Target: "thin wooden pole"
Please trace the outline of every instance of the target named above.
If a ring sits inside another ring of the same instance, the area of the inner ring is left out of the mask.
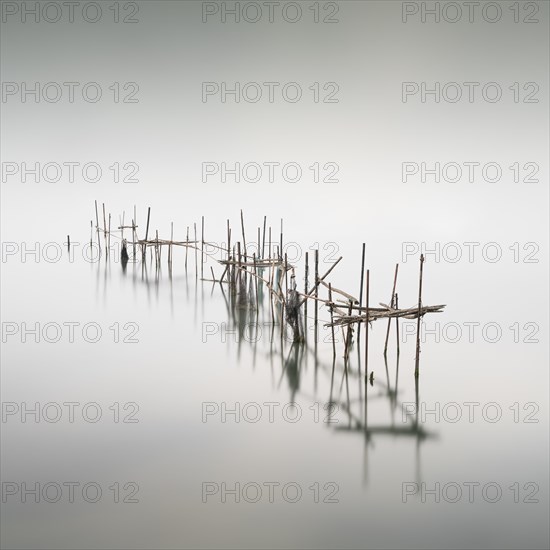
[[[280,230],[280,247],[279,254],[282,259],[283,249],[283,220],[281,217]]]
[[[287,257],[287,253],[284,254],[284,259],[285,273],[284,271],[285,279],[285,297],[288,297],[288,275],[287,277],[288,270]]]
[[[264,216],[263,229],[262,245],[261,258],[264,259],[265,257],[265,247],[266,227],[266,216]]]
[[[196,222],[194,222],[194,242],[195,262],[195,269],[196,279],[198,279],[198,260],[197,239],[197,231]]]
[[[394,307],[395,298],[396,284],[398,274],[398,270],[399,264],[396,264],[393,284],[391,298],[390,303],[390,307]],[[388,318],[388,322],[384,350],[384,356],[388,355],[387,354],[387,350],[390,331],[391,322],[391,318]]]
[[[243,248],[244,260],[246,263],[247,257],[247,252],[246,241],[244,223],[244,218],[242,209],[240,210],[241,228],[243,240]]]
[[[364,277],[365,263],[366,243],[362,243],[362,251],[361,270],[360,285],[360,289],[359,306],[362,307]],[[357,337],[359,342],[361,327],[361,323],[359,323],[358,329],[358,333]],[[359,369],[361,368],[359,363]]]
[[[417,378],[419,375],[419,367],[420,345],[420,337],[421,315],[420,315],[422,304],[422,289],[423,269],[424,257],[421,253],[420,262],[419,287],[418,307],[417,330],[416,347],[415,370],[415,377]]]
[[[241,264],[241,246],[240,242],[241,241],[237,242],[237,263],[238,267],[237,274],[238,289],[240,290],[241,272],[241,268],[240,270]]]
[[[305,280],[304,285],[305,293],[307,293],[308,283],[309,269],[309,265],[308,252],[306,252],[305,255]],[[307,337],[307,305],[308,301],[306,299],[304,306],[304,313],[305,331]]]
[[[400,350],[400,346],[399,325],[399,318],[397,317],[395,318],[396,326],[396,330],[397,350],[397,354],[399,357]],[[395,297],[395,308],[397,309],[399,308],[398,303],[398,295],[396,292]]]
[[[228,243],[228,261],[232,260],[231,259],[231,230],[229,224],[229,220],[227,220]],[[228,277],[228,283],[231,283],[232,279],[232,275],[234,268],[235,267],[230,265],[229,268],[227,275]]]
[[[171,233],[169,249],[168,254],[168,261],[171,267],[172,261],[172,251],[173,233],[173,222],[171,222]]]
[[[187,273],[188,258],[189,238],[189,226],[187,226],[186,231],[186,242],[185,261],[185,270]]]
[[[367,270],[366,275],[366,291],[365,295],[366,303],[366,315],[365,338],[365,388],[367,383],[368,375],[368,361],[369,339],[369,306],[370,274],[370,270]],[[365,398],[366,400],[366,393]]]
[[[108,255],[107,235],[106,230],[107,232],[107,227],[105,209],[105,205],[106,204],[102,203],[103,215],[104,224],[103,228],[104,236],[104,242],[106,249],[106,254]]]
[[[156,234],[155,241],[156,239],[155,248],[155,253],[156,267],[158,270],[158,268],[160,264],[160,253],[158,239],[158,230],[156,230]]]
[[[146,227],[146,231],[145,238],[146,242],[148,238],[149,225],[150,219],[150,212],[151,208],[149,206],[148,208],[147,220]]]
[[[314,264],[314,277],[315,291],[314,295],[315,299],[314,316],[314,320],[316,339],[317,341],[318,317],[318,280],[319,274],[318,269],[319,257],[319,253],[318,249],[315,249]]]
[[[331,324],[333,355],[333,360],[337,359],[336,358],[336,351],[335,336],[333,320],[333,313],[332,292],[332,287],[330,282],[329,285],[329,298],[330,306]]]
[[[259,312],[259,304],[258,283],[257,267],[256,260],[256,255],[255,253],[253,254],[254,272],[255,285],[256,301],[256,311]]]
[[[99,227],[98,214],[97,199],[95,202],[96,223],[97,234],[98,244],[100,255],[101,253],[101,249],[100,238]]]
[[[204,216],[202,216],[201,219],[201,279],[203,278],[204,256]]]

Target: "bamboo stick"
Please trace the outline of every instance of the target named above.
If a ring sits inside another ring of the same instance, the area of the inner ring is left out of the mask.
[[[424,255],[421,253],[420,262],[419,287],[418,307],[419,315],[418,313],[417,326],[416,351],[415,364],[415,377],[418,378],[419,374],[419,367],[420,345],[420,331],[421,319],[422,297],[422,287],[423,271]]]
[[[262,246],[261,258],[264,259],[265,255],[265,247],[266,227],[266,216],[264,216],[263,227]]]
[[[330,307],[331,321],[331,334],[332,338],[333,356],[333,360],[337,359],[336,358],[336,346],[335,341],[334,324],[332,323],[333,319],[333,309],[334,308]],[[332,304],[332,288],[330,283],[328,284],[329,292],[329,300]]]
[[[365,295],[366,303],[366,315],[365,338],[365,401],[366,399],[366,395],[368,372],[368,361],[369,339],[369,302],[370,270],[367,270],[366,275],[366,291]]]
[[[309,272],[309,270],[308,253],[306,250],[305,257],[305,275],[304,290],[307,295],[308,280]],[[305,333],[307,337],[307,305],[308,303],[306,299],[304,306],[304,311]]]
[[[198,279],[198,251],[196,247],[195,248],[195,271],[196,279]],[[196,222],[194,222],[194,237],[196,243],[197,241],[197,231]]]
[[[359,306],[362,306],[363,300],[363,289],[364,277],[365,263],[366,243],[362,243],[362,253],[361,266],[360,289]],[[360,337],[361,328],[361,324],[359,324],[358,331],[358,341]],[[359,367],[360,370],[360,364]]]
[[[314,263],[314,281],[315,285],[314,288],[314,292],[315,298],[318,298],[318,287],[319,283],[318,278],[319,273],[318,270],[319,250],[315,248]],[[315,300],[314,315],[314,322],[316,337],[315,339],[317,340],[318,315],[318,304]]]
[[[316,292],[317,288],[321,281],[323,281],[333,270],[339,263],[343,257],[341,256],[332,265],[329,269],[320,279],[316,276],[317,281],[314,286],[301,301],[299,305],[301,306],[307,299],[314,297],[315,300],[317,300],[318,296]]]
[[[96,223],[97,235],[99,251],[99,252],[101,256],[101,251],[100,236],[99,229],[98,212],[97,201],[96,199],[95,203]]]
[[[396,324],[396,330],[397,350],[397,355],[399,356],[400,351],[400,347],[399,324],[399,318],[397,317],[395,318]],[[395,309],[399,310],[398,309],[399,307],[398,304],[398,295],[396,292],[395,297]]]
[[[394,300],[396,288],[396,284],[398,273],[399,264],[396,264],[393,284],[391,298],[390,302],[390,306],[394,306]],[[384,350],[384,356],[388,355],[387,354],[387,349],[389,337],[391,322],[391,318],[388,318],[388,322]]]
[[[105,205],[106,204],[102,203],[103,215],[103,219],[104,223],[103,227],[104,237],[104,242],[106,250],[106,255],[108,255],[107,235],[106,231],[107,229],[106,216],[105,209]]]
[[[204,216],[202,216],[201,219],[201,279],[203,278],[204,258]]]
[[[255,253],[253,254],[254,270],[255,285],[256,303],[256,311],[259,312],[259,304],[258,283],[258,278],[256,262],[256,255]]]

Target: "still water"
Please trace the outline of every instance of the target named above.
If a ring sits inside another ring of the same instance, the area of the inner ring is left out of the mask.
[[[395,326],[392,322],[387,363],[382,355],[387,321],[375,321],[370,331],[369,372],[375,372],[372,384],[364,382],[364,327],[354,343],[347,369],[343,363],[342,329],[336,330],[336,362],[333,358],[328,310],[321,306],[316,344],[313,303],[308,304],[307,343],[295,345],[281,334],[266,297],[257,314],[254,307],[239,307],[226,286],[196,279],[194,255],[176,250],[172,273],[168,269],[164,250],[160,272],[148,258],[123,268],[116,255],[109,261],[87,261],[77,252],[72,260],[65,248],[59,261],[23,261],[17,254],[3,276],[2,423],[2,545],[7,548],[539,548],[548,547],[548,482],[547,335],[530,327],[511,328],[514,320],[546,322],[519,304],[511,317],[505,304],[495,301],[490,318],[471,311],[477,300],[493,300],[488,286],[476,292],[448,282],[450,266],[427,262],[425,304],[447,303],[444,313],[425,317],[419,381],[414,379],[415,321],[400,321],[400,355],[396,353]],[[356,257],[339,267],[331,278],[334,285],[358,295],[360,244],[354,243]],[[414,306],[418,272],[417,257],[400,269],[400,306]],[[388,301],[394,265],[377,266],[371,304]],[[218,278],[224,269],[211,259],[205,265],[204,279],[211,278],[210,265]],[[303,286],[303,255],[298,263],[297,281]],[[321,274],[331,265],[322,261]]]

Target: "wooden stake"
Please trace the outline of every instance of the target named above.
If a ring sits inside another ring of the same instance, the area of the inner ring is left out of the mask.
[[[263,228],[262,245],[261,258],[264,259],[265,257],[265,247],[266,227],[266,216],[264,216]]]
[[[333,360],[335,360],[336,356],[336,352],[335,335],[334,330],[333,319],[332,288],[331,283],[329,283],[329,300],[330,304],[331,324],[332,337],[333,353]]]
[[[417,332],[416,345],[415,371],[415,377],[417,378],[419,375],[419,367],[420,345],[420,333],[421,317],[420,313],[422,305],[422,289],[423,269],[424,257],[421,253],[420,262],[419,289],[418,306]]]
[[[204,256],[204,216],[202,216],[201,219],[201,279],[203,279]]]
[[[308,283],[309,269],[308,256],[308,252],[306,252],[305,255],[305,275],[304,292],[307,293]],[[304,315],[305,331],[307,337],[307,299],[304,306]]]
[[[394,308],[396,284],[398,274],[398,270],[399,264],[396,264],[393,284],[391,298],[389,306]],[[390,330],[391,323],[391,319],[389,317],[388,322],[386,336],[384,350],[384,356],[388,355],[387,354],[387,350]]]
[[[399,357],[400,350],[400,346],[399,325],[399,318],[397,317],[395,318],[396,324],[396,330],[397,350],[397,354]],[[395,297],[395,308],[397,309],[399,308],[398,303],[398,295],[396,292]]]
[[[364,275],[365,265],[365,261],[366,243],[362,243],[362,253],[361,268],[360,289],[359,306],[362,307],[363,291]],[[357,337],[359,342],[361,327],[361,323],[359,323],[358,329],[358,333]],[[360,363],[359,365],[359,371],[360,369]]]
[[[100,255],[101,253],[100,236],[99,231],[99,227],[98,214],[97,199],[95,202],[96,223],[97,234],[98,244]]]
[[[240,212],[241,224],[242,235],[243,239],[243,243],[244,251],[243,249],[244,256],[244,260],[246,263],[247,257],[247,252],[246,241],[244,223],[244,221],[243,212],[241,208]]]
[[[318,278],[319,274],[318,269],[319,253],[318,249],[315,250],[314,263],[315,261],[314,267],[315,271],[314,272],[314,277],[315,291],[314,295],[315,299],[314,316],[314,320],[315,332],[317,336],[318,321]],[[317,341],[317,337],[315,338]]]
[[[148,206],[148,210],[146,228],[145,241],[149,240],[148,239],[148,235],[150,218],[150,212],[151,208],[149,207]],[[145,252],[145,247],[144,250]]]
[[[253,254],[254,270],[255,285],[256,301],[256,310],[258,313],[259,309],[259,304],[258,283],[257,267],[256,262],[256,255],[255,253]]]
[[[106,234],[107,227],[105,209],[105,205],[106,204],[102,203],[103,213],[104,224],[103,228],[104,236],[104,241],[106,249],[106,254],[108,255],[107,236],[107,232]]]
[[[196,222],[194,222],[194,242],[195,262],[195,269],[196,279],[198,279],[198,261],[197,240],[197,231]]]
[[[366,386],[368,377],[368,361],[369,339],[369,311],[368,313],[369,306],[369,302],[370,270],[367,270],[366,275],[366,316],[365,339],[365,390]],[[366,398],[366,392],[365,394],[365,400]]]
[[[168,254],[168,262],[170,265],[171,267],[172,261],[172,251],[173,233],[173,222],[171,222],[171,233],[169,249]]]
[[[186,231],[186,241],[185,260],[185,270],[187,273],[188,258],[189,238],[189,226],[187,226]]]
[[[231,257],[231,233],[229,219],[227,219],[227,260],[230,261]],[[228,265],[229,270],[228,268],[227,277],[228,283],[230,283],[231,277],[230,270],[231,272],[231,266]]]
[[[283,220],[281,217],[280,230],[280,244],[279,255],[281,258],[282,260],[283,248]]]

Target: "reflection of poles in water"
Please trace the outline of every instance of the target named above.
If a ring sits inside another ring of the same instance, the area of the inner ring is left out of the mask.
[[[302,356],[302,347],[293,342],[290,349],[287,357],[284,363],[281,378],[286,374],[287,379],[290,391],[290,402],[293,403],[296,401],[296,394],[300,388],[300,360]]]
[[[129,256],[127,250],[127,241],[126,239],[122,239],[121,256],[121,263],[123,270],[123,272],[127,272],[126,271],[127,264],[129,260]]]
[[[421,481],[421,475],[420,452],[420,438],[417,436],[416,443],[415,455],[416,459],[416,479],[418,486]],[[419,403],[419,381],[418,377],[415,377],[415,401],[416,407],[415,424],[415,428],[418,432],[418,425]]]

